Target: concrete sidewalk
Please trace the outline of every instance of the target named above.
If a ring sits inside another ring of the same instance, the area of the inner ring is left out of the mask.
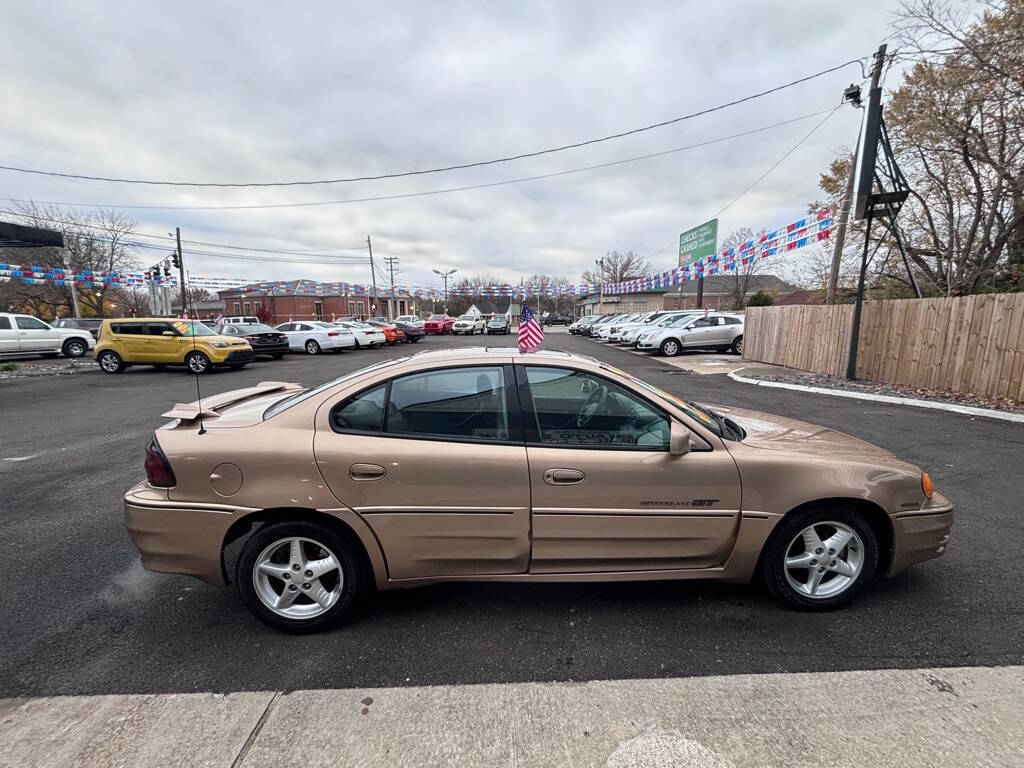
[[[252,693],[57,697],[0,700],[0,766],[37,766],[373,766],[610,766],[614,767],[839,766],[1018,766],[1024,763],[1024,667],[897,670],[560,683],[538,683]]]

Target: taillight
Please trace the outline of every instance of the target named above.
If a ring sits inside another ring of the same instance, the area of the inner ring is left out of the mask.
[[[341,332],[335,331],[328,331],[327,334],[330,337],[339,336]]]
[[[928,499],[932,498],[934,493],[932,480],[927,472],[923,472],[921,479],[922,490]]]
[[[155,437],[154,436],[147,447],[144,464],[149,484],[156,487],[172,487],[177,483],[172,470]]]

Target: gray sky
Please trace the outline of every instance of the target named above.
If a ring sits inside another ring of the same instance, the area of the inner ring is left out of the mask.
[[[0,48],[0,163],[83,174],[193,181],[284,181],[385,173],[480,160],[564,144],[653,123],[747,95],[873,52],[889,31],[891,1],[856,5],[837,2],[407,2],[29,3],[0,0],[7,33]],[[821,120],[819,116],[738,139],[626,165],[487,189],[396,200],[252,211],[132,211],[143,233],[165,234],[178,224],[187,239],[278,249],[342,253],[373,236],[375,257],[400,257],[399,283],[434,285],[433,266],[457,267],[461,276],[485,272],[510,281],[537,271],[577,278],[605,251],[631,249],[647,255],[658,270],[673,267],[678,233],[709,218],[739,194]],[[736,108],[632,137],[534,159],[429,176],[328,186],[245,190],[168,188],[58,179],[0,171],[1,196],[81,203],[156,205],[230,205],[322,201],[417,192],[556,172],[700,142],[831,108],[861,71],[852,67]],[[835,151],[854,142],[860,113],[845,106],[778,168],[720,217],[720,238],[736,227],[775,227],[798,217],[819,194],[817,178]],[[369,267],[259,263],[186,255],[191,274],[262,279],[305,278],[369,282]]]

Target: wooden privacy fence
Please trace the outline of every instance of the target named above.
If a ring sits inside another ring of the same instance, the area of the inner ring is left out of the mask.
[[[974,295],[965,297],[864,302],[857,362],[857,378],[916,387],[946,390],[1024,401],[1024,293]],[[750,307],[746,313],[742,356],[746,359],[839,376],[845,376],[854,305]]]

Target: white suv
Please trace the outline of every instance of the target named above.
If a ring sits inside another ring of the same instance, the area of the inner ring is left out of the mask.
[[[640,322],[624,326],[619,337],[619,343],[635,347],[640,336],[650,331],[682,316],[703,314],[703,310],[675,310],[655,312]]]
[[[486,322],[482,316],[473,314],[466,314],[459,317],[454,323],[452,329],[452,334],[466,334],[471,335],[485,332],[486,326]]]
[[[95,347],[95,341],[89,331],[75,328],[57,328],[31,315],[12,313],[0,313],[0,356],[37,354],[46,357],[54,357],[61,353],[67,357],[77,358],[82,356]]]
[[[731,350],[735,354],[741,354],[744,323],[741,315],[713,314],[683,315],[661,324],[652,329],[643,331],[637,340],[637,349],[649,351],[657,351],[666,356],[676,356],[684,349],[712,349],[720,351]]]

